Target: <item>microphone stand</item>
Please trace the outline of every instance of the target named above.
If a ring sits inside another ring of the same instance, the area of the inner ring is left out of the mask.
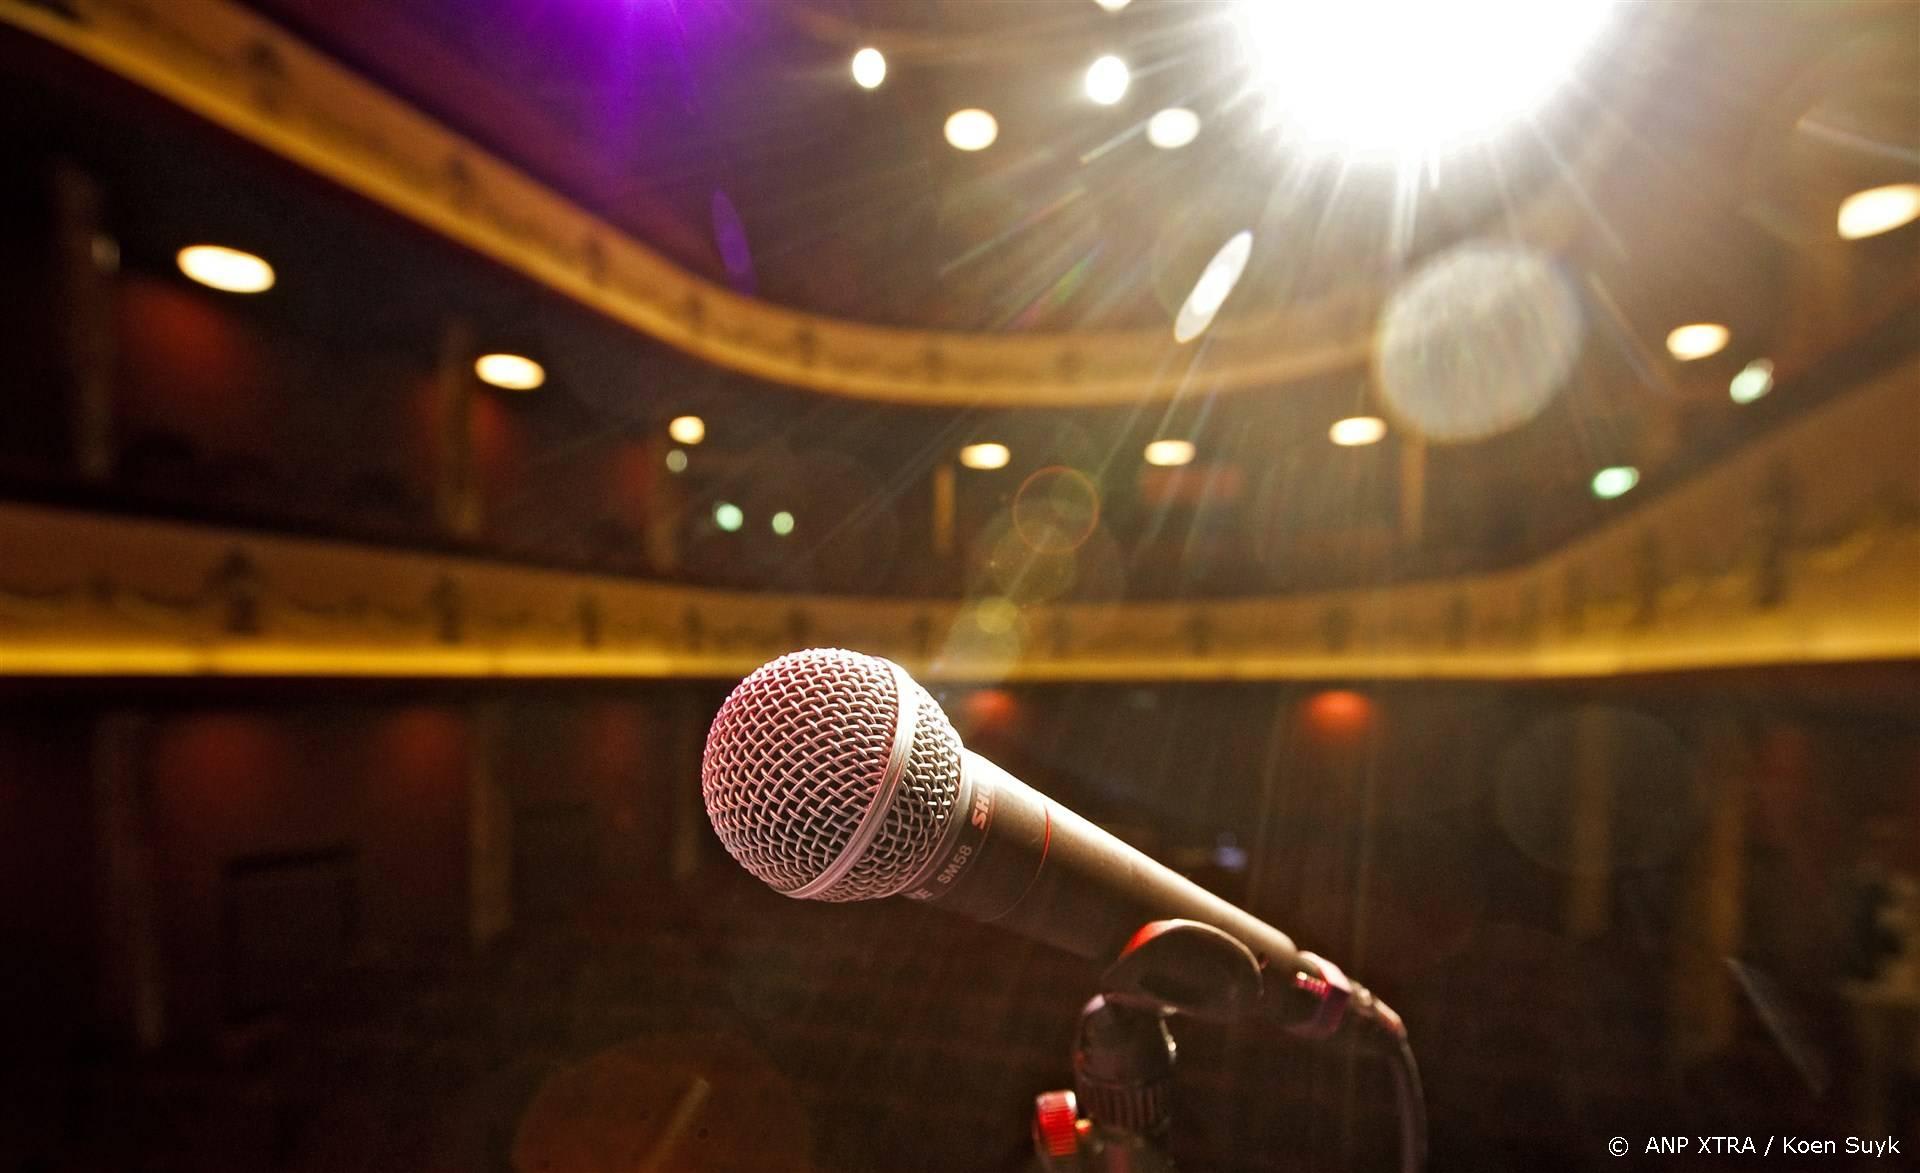
[[[1049,1173],[1171,1173],[1174,1167],[1165,1147],[1172,1126],[1172,1079],[1176,1049],[1167,1021],[1175,1015],[1223,1022],[1254,1011],[1264,995],[1261,964],[1241,942],[1223,931],[1193,920],[1154,921],[1137,931],[1101,978],[1102,991],[1082,1007],[1073,1050],[1074,1089],[1045,1092],[1035,1098],[1033,1139],[1042,1169]],[[1387,1054],[1401,1116],[1400,1167],[1408,1173],[1424,1170],[1427,1145],[1424,1100],[1416,1065],[1397,1016],[1323,959],[1314,958],[1324,976],[1294,975],[1291,985],[1269,991],[1273,998],[1289,998],[1306,1014],[1292,1029],[1309,1037],[1328,1037],[1355,998],[1377,1028],[1386,1023]]]
[[[1102,977],[1102,991],[1083,1006],[1073,1048],[1074,1089],[1050,1091],[1036,1097],[1033,1130],[1035,1148],[1045,1173],[1171,1173],[1174,1167],[1165,1147],[1172,1127],[1172,1080],[1176,1049],[1167,1021],[1176,1014],[1213,1019],[1229,1018],[1259,997],[1262,977],[1258,963],[1238,941],[1217,929],[1192,921],[1160,921],[1141,928]]]

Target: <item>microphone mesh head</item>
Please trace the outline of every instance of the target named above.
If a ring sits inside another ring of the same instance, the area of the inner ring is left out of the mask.
[[[774,888],[787,894],[815,880],[842,858],[877,797],[893,748],[902,706],[911,706],[916,719],[897,788],[875,836],[844,876],[811,898],[833,901],[872,899],[900,893],[931,859],[952,814],[960,782],[961,742],[945,714],[924,689],[886,660],[843,650],[817,649],[784,655],[748,675],[721,706],[710,728],[702,768],[703,797],[714,830],[733,859]]]

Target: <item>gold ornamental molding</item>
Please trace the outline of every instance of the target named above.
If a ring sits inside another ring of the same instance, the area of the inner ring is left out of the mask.
[[[0,505],[0,676],[548,677],[735,678],[780,652],[813,645],[844,645],[897,658],[925,680],[978,681],[1576,678],[1723,667],[1920,659],[1920,469],[1913,456],[1920,430],[1920,358],[1785,427],[1593,534],[1528,566],[1493,574],[1378,588],[1214,603],[1082,603],[1014,609],[1002,602],[799,597],[719,591],[17,505]]]
[[[1178,347],[1167,330],[1050,335],[935,332],[881,327],[801,313],[737,294],[694,275],[249,11],[224,0],[0,0],[0,21],[46,40],[619,322],[712,363],[758,378],[850,397],[927,405],[1016,406],[1132,403],[1174,396],[1192,376],[1198,346]],[[1215,328],[1205,343],[1204,385],[1217,390],[1251,389],[1359,366],[1367,356],[1378,291],[1361,285],[1296,308]],[[1541,239],[1565,236],[1566,215],[1540,199],[1521,212],[1522,234]]]

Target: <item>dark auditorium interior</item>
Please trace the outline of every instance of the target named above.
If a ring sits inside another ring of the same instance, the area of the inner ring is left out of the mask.
[[[0,1169],[337,1172],[1361,1171],[1406,1168],[1390,1069],[1357,1044],[1303,1039],[1266,1014],[1174,1015],[1170,1124],[1125,1153],[1098,1118],[1050,1152],[1035,1097],[1076,1086],[1077,1026],[1109,963],[909,900],[792,900],[742,869],[711,825],[702,764],[715,711],[756,667],[802,648],[845,648],[890,659],[928,688],[969,750],[1357,978],[1399,1013],[1422,1076],[1434,1171],[1920,1167],[1920,2],[1883,0],[0,0]]]

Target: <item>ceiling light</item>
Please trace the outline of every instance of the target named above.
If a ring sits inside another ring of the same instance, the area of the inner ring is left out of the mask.
[[[698,445],[705,439],[706,428],[702,418],[695,415],[684,415],[674,418],[668,425],[668,435],[678,443],[689,446]]]
[[[1124,97],[1130,82],[1130,72],[1126,63],[1116,56],[1106,55],[1094,61],[1087,71],[1084,80],[1085,92],[1092,101],[1100,105],[1113,105]]]
[[[1729,394],[1734,403],[1743,405],[1751,403],[1766,395],[1774,385],[1774,365],[1769,359],[1755,359],[1733,377],[1729,385]]]
[[[1109,13],[1117,12],[1123,9],[1129,4],[1131,0],[1093,0],[1097,5]]]
[[[1329,3],[1324,0],[1237,0],[1234,13],[1255,89],[1264,96],[1266,119],[1297,143],[1366,156],[1428,156],[1484,138],[1524,117],[1566,79],[1616,7],[1615,0],[1471,0],[1447,4],[1416,0]]]
[[[1251,254],[1252,233],[1244,230],[1231,237],[1208,264],[1176,316],[1174,335],[1177,342],[1186,343],[1206,330],[1243,273]]]
[[[1144,457],[1148,464],[1160,467],[1175,467],[1187,465],[1192,462],[1196,454],[1196,448],[1192,442],[1181,439],[1161,439],[1149,443],[1144,450]]]
[[[688,454],[683,449],[675,448],[668,451],[665,458],[665,463],[669,472],[678,475],[687,469],[689,462]]]
[[[887,64],[884,56],[877,48],[865,47],[855,53],[851,61],[851,70],[853,78],[860,87],[871,91],[881,85],[885,78],[887,70]]]
[[[1369,416],[1357,416],[1339,420],[1329,428],[1329,437],[1336,445],[1352,447],[1370,445],[1379,441],[1386,435],[1387,425],[1381,418]]]
[[[1901,183],[1864,190],[1847,197],[1840,205],[1837,216],[1837,232],[1844,240],[1856,240],[1892,231],[1920,217],[1920,183]]]
[[[1200,128],[1200,118],[1192,111],[1184,108],[1174,107],[1158,111],[1147,123],[1147,136],[1150,143],[1156,147],[1168,150],[1178,149],[1190,143],[1196,138]]]
[[[795,530],[795,518],[791,512],[780,511],[773,514],[770,520],[770,527],[775,535],[784,537],[790,535]]]
[[[546,374],[541,364],[524,356],[507,353],[494,353],[481,356],[475,362],[475,373],[484,382],[506,390],[525,391],[536,389],[545,382]]]
[[[997,122],[992,114],[982,109],[969,108],[957,111],[949,117],[945,125],[945,135],[950,145],[959,150],[971,152],[985,149],[993,144],[997,137]]]
[[[1614,466],[1600,470],[1594,475],[1591,482],[1592,491],[1596,497],[1603,499],[1613,499],[1622,496],[1637,485],[1640,475],[1634,466]]]
[[[1010,451],[1006,445],[992,442],[969,444],[959,451],[959,462],[968,468],[985,471],[996,470],[1004,467],[1010,462]]]
[[[249,253],[217,245],[196,245],[181,249],[177,255],[178,266],[185,275],[203,285],[226,292],[239,293],[257,293],[271,289],[275,282],[275,273],[270,264],[262,258]]]
[[[744,522],[744,513],[740,507],[730,502],[720,502],[714,507],[713,516],[715,524],[721,531],[731,533],[740,530]]]
[[[1667,349],[1674,358],[1681,361],[1693,361],[1719,353],[1728,343],[1731,334],[1726,326],[1715,323],[1696,323],[1679,327],[1670,332],[1666,341]]]

